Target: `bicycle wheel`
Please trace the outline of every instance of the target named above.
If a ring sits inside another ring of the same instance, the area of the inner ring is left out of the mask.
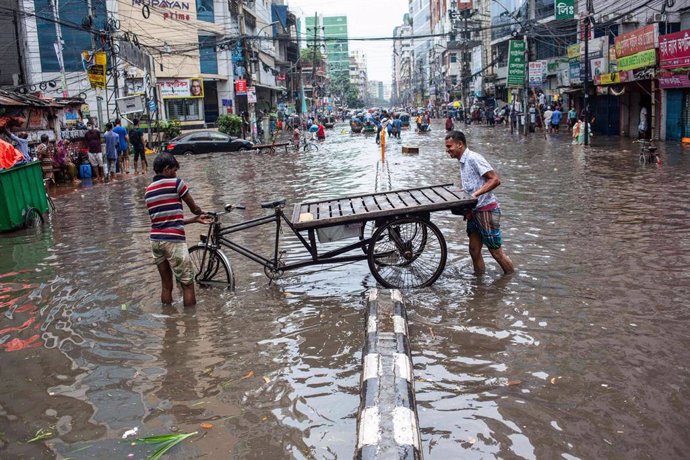
[[[51,197],[47,194],[46,193],[46,197],[49,208],[48,212],[50,213],[54,213],[56,210],[56,208],[54,202]]]
[[[434,283],[444,270],[447,257],[447,248],[445,240],[439,229],[434,224],[419,218],[402,218],[389,223],[377,229],[372,238],[367,259],[370,270],[375,279],[385,288],[399,288],[404,289],[426,287]]]
[[[222,252],[202,245],[198,245],[190,248],[189,253],[196,274],[195,281],[201,286],[217,286],[232,290],[235,290],[235,280],[231,265],[229,261]]]
[[[318,151],[318,147],[315,143],[311,142],[307,142],[304,147],[304,151],[307,152],[313,152]]]

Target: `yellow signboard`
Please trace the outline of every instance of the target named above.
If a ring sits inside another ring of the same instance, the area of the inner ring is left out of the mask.
[[[106,88],[106,83],[107,79],[106,74],[107,56],[105,51],[98,51],[94,52],[90,51],[82,51],[82,60],[92,88],[99,88],[103,89]]]
[[[580,54],[580,43],[569,46],[568,45],[567,51],[567,55],[569,59],[578,59]]]
[[[656,66],[656,49],[651,49],[631,55],[618,58],[618,70],[633,70],[645,67]]]
[[[615,72],[611,73],[605,73],[600,75],[600,84],[602,85],[617,84],[621,82],[620,78],[620,74],[618,72]]]

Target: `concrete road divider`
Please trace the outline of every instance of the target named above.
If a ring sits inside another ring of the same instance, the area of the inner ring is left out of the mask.
[[[400,291],[371,289],[368,298],[366,339],[363,354],[363,366],[361,382],[361,400],[358,418],[358,429],[356,458],[365,460],[380,459],[421,459],[420,438],[414,390],[413,370],[408,333],[406,311]]]

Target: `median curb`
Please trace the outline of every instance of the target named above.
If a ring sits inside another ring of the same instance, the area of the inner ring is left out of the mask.
[[[400,291],[371,289],[368,294],[366,339],[362,358],[363,364],[361,383],[361,401],[358,415],[357,446],[356,458],[364,460],[383,459],[421,459],[421,445],[414,389],[413,370],[408,332],[406,311]]]

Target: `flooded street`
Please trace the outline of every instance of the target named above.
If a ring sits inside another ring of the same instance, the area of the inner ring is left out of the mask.
[[[504,246],[518,272],[506,278],[485,250],[487,275],[473,276],[463,219],[443,211],[432,216],[449,243],[446,271],[432,287],[406,293],[424,458],[688,458],[690,447],[690,237],[690,148],[660,144],[662,165],[639,165],[637,146],[624,139],[594,137],[594,147],[572,146],[567,132],[553,137],[511,135],[506,127],[467,126],[468,147],[483,154],[503,179],[496,193],[503,212]],[[353,458],[365,316],[364,293],[376,284],[365,262],[300,269],[269,285],[262,267],[228,250],[237,280],[236,293],[197,288],[197,308],[183,310],[178,289],[173,309],[160,308],[160,278],[152,262],[143,193],[150,178],[141,177],[86,188],[55,198],[58,211],[39,233],[26,231],[0,236],[0,458],[145,458],[152,450],[121,439],[124,432],[138,426],[138,436],[177,432],[200,432],[173,449],[171,458]],[[222,217],[228,223],[266,215],[258,203],[275,197],[286,197],[288,216],[296,203],[391,188],[413,187],[458,181],[458,164],[444,153],[442,120],[435,120],[434,130],[426,136],[404,131],[402,144],[389,141],[386,167],[381,167],[373,136],[351,135],[345,124],[338,124],[317,153],[236,153],[180,157],[180,176],[187,182],[196,201],[205,211],[220,210],[225,203],[242,203],[248,208]],[[267,256],[274,244],[270,226],[239,234],[239,242]],[[289,258],[304,257],[299,241],[285,230],[281,244]],[[198,224],[187,226],[188,244],[195,243],[205,228]],[[420,145],[420,155],[402,156],[401,145]]]

